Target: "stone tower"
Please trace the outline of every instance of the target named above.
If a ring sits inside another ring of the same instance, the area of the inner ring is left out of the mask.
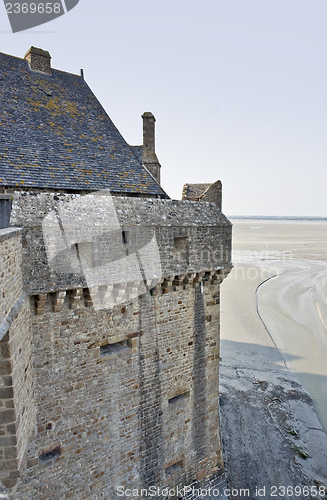
[[[82,77],[50,68],[50,54],[40,49],[31,48],[32,60],[1,54],[1,85],[5,104],[1,113],[0,192],[1,221],[10,220],[0,232],[0,480],[19,500],[120,498],[129,488],[139,491],[157,488],[159,498],[166,498],[165,488],[182,488],[196,480],[200,484],[219,476],[222,471],[218,408],[219,329],[220,284],[231,268],[231,224],[222,213],[219,198],[214,193],[221,193],[221,185],[214,184],[207,200],[171,200],[160,185],[160,165],[154,151],[154,115],[144,112],[144,145],[131,147],[125,142]]]

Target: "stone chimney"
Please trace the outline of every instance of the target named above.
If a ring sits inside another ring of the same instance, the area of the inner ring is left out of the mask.
[[[29,62],[30,68],[32,70],[40,72],[51,75],[52,74],[50,61],[51,59],[49,52],[32,46],[26,54],[24,58]]]
[[[142,114],[143,124],[143,147],[142,162],[149,171],[157,181],[160,185],[160,171],[161,167],[157,157],[155,153],[155,119],[154,115],[150,112],[146,112]]]

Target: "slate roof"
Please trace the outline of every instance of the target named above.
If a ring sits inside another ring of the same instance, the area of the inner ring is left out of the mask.
[[[133,152],[139,161],[142,163],[143,147],[142,145],[138,145],[136,146],[131,146],[131,148]]]
[[[150,196],[158,195],[164,198],[169,198],[160,186],[144,168],[139,157],[125,141],[82,77],[53,69],[51,76],[30,70],[26,60],[0,53],[0,185],[26,188],[31,187],[70,190],[91,190],[110,189],[113,193],[140,194]]]

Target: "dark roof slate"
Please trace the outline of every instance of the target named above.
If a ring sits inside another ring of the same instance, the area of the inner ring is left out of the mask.
[[[69,190],[91,190],[109,189],[113,192],[120,193],[168,197],[161,187],[144,168],[138,156],[125,141],[82,77],[52,69],[52,76],[31,71],[26,60],[0,53],[0,139],[1,143],[0,158],[0,185]]]
[[[139,161],[142,163],[143,150],[143,146],[141,145],[137,145],[135,146],[131,146],[131,148],[133,152]]]

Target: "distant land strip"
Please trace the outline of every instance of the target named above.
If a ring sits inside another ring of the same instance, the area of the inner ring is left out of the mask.
[[[293,220],[314,221],[327,221],[327,217],[309,216],[267,216],[253,215],[249,216],[233,215],[226,216],[230,219],[243,219],[264,220]]]

